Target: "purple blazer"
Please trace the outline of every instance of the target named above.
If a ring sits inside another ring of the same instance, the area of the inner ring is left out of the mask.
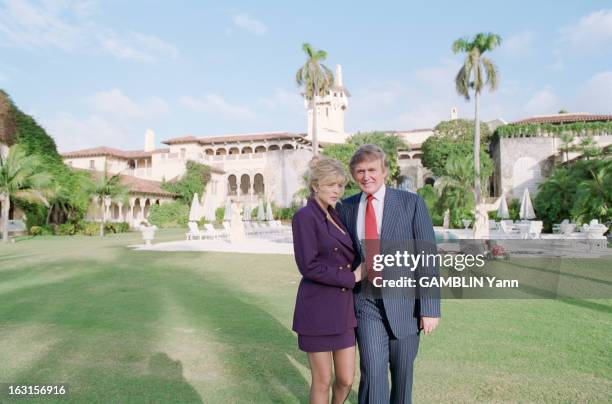
[[[326,218],[326,213],[315,200],[309,199],[306,206],[296,212],[292,220],[293,242],[296,262],[302,277],[297,293],[292,330],[303,335],[328,335],[344,333],[348,328],[353,328],[357,326],[354,310],[352,289],[356,283],[351,268],[355,255],[351,239],[334,208],[329,207],[329,213],[346,234],[342,233],[335,225]]]

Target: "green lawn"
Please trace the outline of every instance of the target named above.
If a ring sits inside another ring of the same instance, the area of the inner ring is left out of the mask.
[[[291,256],[202,253],[134,252],[125,246],[141,242],[137,233],[105,237],[42,237],[0,246],[0,383],[69,383],[71,402],[204,402],[209,403],[244,402],[307,402],[309,378],[305,354],[299,351],[291,325],[294,301],[299,275]],[[416,366],[414,397],[416,402],[608,402],[612,389],[612,300],[569,301],[551,300],[444,300],[442,324],[433,336],[423,338]],[[163,230],[158,239],[174,240],[184,236],[179,230]],[[357,376],[350,402],[356,403]]]

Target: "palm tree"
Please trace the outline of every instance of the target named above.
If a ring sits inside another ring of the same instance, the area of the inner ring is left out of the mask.
[[[35,155],[27,155],[25,150],[21,145],[17,144],[9,148],[8,154],[4,156],[0,152],[0,199],[2,203],[3,210],[2,215],[3,221],[2,226],[3,242],[8,242],[8,219],[11,203],[11,199],[17,198],[31,202],[41,202],[48,206],[48,203],[44,195],[46,187],[50,184],[51,176],[47,173],[38,171],[40,168],[41,162],[39,157]]]
[[[475,111],[474,160],[475,173],[474,171],[474,187],[475,207],[479,206],[481,199],[480,156],[480,133],[479,110],[479,96],[484,87],[488,87],[491,92],[497,89],[499,73],[497,68],[490,59],[482,56],[486,51],[491,51],[501,44],[501,36],[490,33],[478,33],[471,41],[467,38],[457,39],[452,45],[452,50],[455,54],[460,53],[466,53],[466,57],[463,65],[457,74],[455,80],[456,91],[463,96],[469,101],[470,97],[470,91],[474,91]],[[474,229],[477,231],[477,224],[481,223],[475,223]]]
[[[571,151],[575,150],[575,146],[571,145],[575,138],[575,136],[570,132],[563,132],[559,137],[563,144],[561,148],[562,153],[564,153],[566,158],[565,159],[566,162],[569,161],[569,151]]]
[[[599,157],[602,153],[602,148],[598,146],[597,141],[590,135],[583,138],[579,144],[578,148],[586,158],[588,161],[593,157]]]
[[[127,194],[127,189],[120,181],[120,174],[109,175],[106,164],[103,173],[97,175],[91,186],[90,193],[99,204],[100,212],[101,216],[100,221],[100,236],[104,236],[105,221],[104,208],[104,202],[107,200],[123,200]]]
[[[473,187],[473,182],[474,162],[467,156],[451,156],[446,163],[445,167],[446,175],[438,179],[435,183],[435,187],[440,197],[441,210],[449,210],[451,213],[451,221],[455,227],[461,227],[461,220],[467,218],[464,217],[473,203],[473,195],[469,192]]]
[[[589,168],[590,178],[583,181],[578,185],[577,199],[573,209],[576,217],[580,221],[587,222],[591,219],[597,219],[603,222],[609,220],[612,209],[612,194],[609,189],[612,189],[612,161],[604,161]]]
[[[313,108],[312,133],[312,138],[313,154],[318,156],[317,119],[317,100],[320,95],[325,95],[334,82],[334,78],[332,70],[320,62],[327,58],[327,53],[322,50],[315,50],[309,43],[304,43],[302,47],[307,56],[306,63],[298,69],[295,79],[298,86],[303,86],[304,90],[303,95]]]

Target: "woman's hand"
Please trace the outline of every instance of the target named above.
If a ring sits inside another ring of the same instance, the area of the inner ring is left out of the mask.
[[[363,279],[364,275],[364,268],[363,264],[360,264],[353,272],[355,276],[355,281],[356,283],[361,281]]]

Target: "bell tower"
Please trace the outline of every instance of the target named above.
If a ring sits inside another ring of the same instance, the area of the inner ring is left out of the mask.
[[[334,81],[327,94],[319,96],[316,105],[318,136],[318,140],[323,143],[342,143],[348,135],[345,132],[344,122],[345,116],[345,112],[348,106],[348,98],[351,94],[343,85],[342,69],[341,65],[336,65]],[[312,123],[313,111],[312,104],[305,99],[305,106],[307,110],[308,130],[307,139],[312,140]]]

